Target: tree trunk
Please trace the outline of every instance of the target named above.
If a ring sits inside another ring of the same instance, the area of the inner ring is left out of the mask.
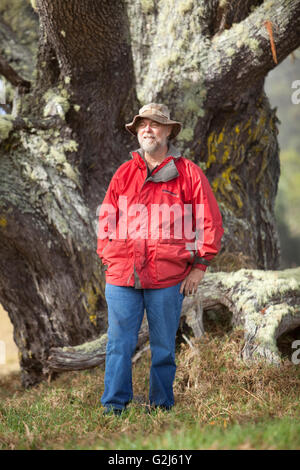
[[[0,299],[14,326],[14,337],[20,351],[23,385],[30,386],[47,375],[49,349],[73,346],[95,339],[106,330],[106,308],[104,298],[104,275],[96,251],[97,208],[101,203],[112,174],[136,144],[124,128],[140,105],[150,101],[163,101],[171,108],[173,117],[185,125],[177,143],[185,155],[203,167],[216,194],[224,220],[225,231],[222,252],[214,264],[214,270],[232,270],[242,267],[273,269],[278,266],[279,250],[273,211],[279,173],[276,117],[263,90],[263,78],[275,65],[265,21],[270,21],[273,27],[278,63],[299,45],[300,0],[288,0],[278,6],[269,1],[237,1],[233,10],[230,2],[177,0],[173,2],[135,0],[130,2],[114,1],[36,0],[36,11],[39,17],[40,34],[36,81],[32,83],[32,93],[23,96],[18,115],[0,117],[0,239]],[[21,68],[16,71],[27,80],[32,80]],[[14,65],[10,57],[4,54],[7,61]]]
[[[22,381],[25,387],[37,383],[44,376],[43,367],[51,347],[79,344],[97,336],[106,329],[103,269],[96,253],[96,209],[101,202],[111,175],[121,161],[126,159],[131,139],[123,129],[124,107],[133,108],[134,82],[130,67],[130,45],[128,38],[126,11],[119,2],[89,2],[37,2],[41,26],[40,48],[38,58],[38,78],[32,99],[28,104],[35,127],[17,129],[16,121],[4,116],[6,134],[1,149],[0,165],[1,191],[1,229],[0,292],[1,302],[7,311],[14,326],[14,337],[21,354]],[[58,117],[59,121],[53,121],[53,129],[45,129],[45,121]],[[75,5],[78,24],[73,20]],[[120,82],[123,89],[116,94]],[[78,47],[78,35],[82,38]]]

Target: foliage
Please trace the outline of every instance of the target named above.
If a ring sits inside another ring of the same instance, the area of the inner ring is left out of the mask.
[[[290,56],[285,59],[280,65],[270,72],[266,79],[265,88],[272,105],[277,107],[277,115],[280,121],[278,138],[281,150],[280,154],[281,170],[281,174],[279,182],[278,193],[275,206],[275,213],[278,224],[279,234],[281,245],[281,267],[284,268],[300,265],[300,230],[299,209],[300,199],[300,136],[298,131],[300,115],[300,105],[292,102],[292,95],[295,90],[292,85],[295,81],[299,79],[300,67],[300,50],[298,49]]]

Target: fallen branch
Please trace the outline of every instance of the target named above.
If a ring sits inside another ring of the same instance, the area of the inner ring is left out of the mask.
[[[132,364],[136,363],[142,356],[142,355],[150,349],[150,345],[148,345],[141,350],[136,353],[132,359]]]
[[[182,336],[183,338],[190,347],[191,349],[195,349],[195,348],[191,342],[184,333],[183,335],[182,333]]]
[[[104,363],[106,350],[107,339],[107,335],[105,332],[100,338],[90,342],[85,343],[81,345],[73,347],[53,348],[50,350],[50,354],[48,358],[48,362],[43,370],[46,375],[50,371],[65,371],[89,369],[100,365]],[[139,349],[143,346],[148,339],[148,325],[146,321],[144,321],[141,328],[139,335],[137,347]]]
[[[88,369],[101,365],[105,361],[105,357],[107,340],[107,334],[103,334],[100,338],[90,342],[85,343],[81,345],[73,347],[53,348],[51,349],[51,353],[48,359],[48,364],[44,369],[45,374],[49,372],[49,369],[55,371],[64,371]]]
[[[271,271],[249,270],[244,269],[233,273],[223,273],[207,274],[201,284],[196,295],[184,299],[181,315],[184,321],[192,330],[195,337],[200,339],[204,332],[203,319],[206,311],[216,308],[216,316],[219,310],[215,307],[225,306],[232,315],[231,321],[232,327],[239,326],[245,330],[245,342],[241,354],[244,360],[263,358],[269,362],[278,363],[282,360],[277,347],[277,339],[284,333],[300,326],[300,279],[300,270]],[[51,349],[47,364],[46,370],[74,370],[85,369],[99,365],[104,362],[107,336],[103,335],[100,339],[76,347],[56,348]],[[146,322],[144,322],[139,335],[138,346],[141,350],[140,355],[147,349],[142,346],[148,341],[148,330]],[[188,343],[187,338],[183,336]]]

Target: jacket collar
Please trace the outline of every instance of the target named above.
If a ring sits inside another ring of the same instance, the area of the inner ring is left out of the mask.
[[[147,181],[160,182],[165,182],[175,178],[179,175],[175,162],[177,160],[182,156],[180,152],[174,145],[170,144],[167,154],[165,158],[161,163],[158,170],[155,169],[153,173],[147,179]],[[137,165],[141,168],[146,168],[146,162],[144,156],[144,152],[142,149],[138,149],[135,151],[131,152],[131,155]]]

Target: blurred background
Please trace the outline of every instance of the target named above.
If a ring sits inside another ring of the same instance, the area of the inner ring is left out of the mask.
[[[278,226],[281,245],[280,269],[292,268],[300,266],[300,146],[300,48],[267,75],[265,83],[265,91],[270,100],[272,108],[277,107],[277,116],[280,121],[278,138],[280,149],[281,173],[275,211]],[[5,342],[6,352],[5,364],[0,364],[0,375],[2,375],[19,370],[18,351],[13,339],[13,329],[7,314],[0,304],[0,341]],[[293,89],[292,85],[298,80],[298,87]],[[299,101],[299,104],[291,102],[294,95],[294,101]],[[0,95],[2,85],[0,76]]]
[[[275,208],[275,212],[278,226],[281,245],[281,260],[280,265],[281,269],[296,267],[300,266],[300,153],[300,51],[298,48],[295,52],[285,59],[282,63],[269,73],[265,81],[265,91],[271,103],[272,108],[277,107],[277,116],[280,121],[278,138],[279,142],[280,150],[281,174]],[[297,88],[292,88],[292,84],[297,85]],[[294,83],[298,80],[298,84]]]

